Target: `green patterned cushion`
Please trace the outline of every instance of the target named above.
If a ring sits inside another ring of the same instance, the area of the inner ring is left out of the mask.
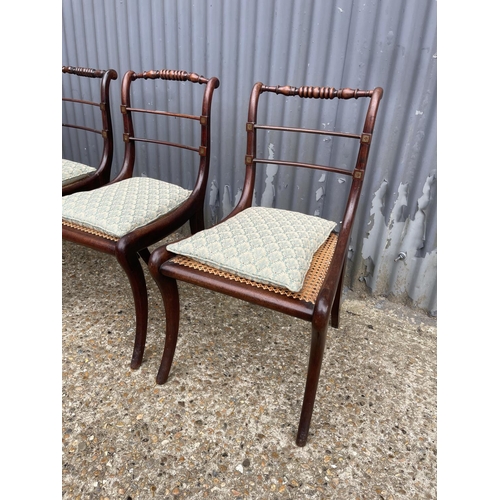
[[[87,165],[69,160],[62,159],[62,184],[63,186],[76,181],[87,176],[96,171],[96,169]]]
[[[139,227],[143,226],[172,211],[188,198],[191,192],[176,185],[155,179],[144,177],[135,177],[107,185],[91,191],[75,193],[62,198],[62,219],[117,237],[121,237]]]
[[[251,207],[231,218],[209,229],[201,231],[190,237],[167,246],[168,250],[220,269],[257,282],[284,287],[296,293],[301,290],[307,272],[315,252],[329,236],[337,223],[317,217],[285,210],[261,207]]]

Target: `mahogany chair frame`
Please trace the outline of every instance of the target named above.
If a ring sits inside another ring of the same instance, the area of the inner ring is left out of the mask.
[[[138,369],[142,362],[146,340],[148,313],[148,296],[144,272],[140,260],[141,258],[147,264],[150,254],[148,247],[158,242],[189,221],[191,230],[194,233],[204,228],[203,208],[210,163],[210,145],[211,109],[213,93],[219,85],[219,81],[215,76],[209,79],[194,73],[178,70],[163,69],[137,73],[129,71],[123,76],[121,92],[121,111],[123,115],[125,150],[123,165],[118,175],[113,180],[110,185],[132,177],[135,163],[135,142],[147,142],[191,150],[199,153],[199,163],[198,172],[194,187],[188,199],[174,210],[143,226],[136,229],[120,238],[116,238],[67,223],[63,220],[62,237],[69,241],[115,256],[127,275],[132,289],[135,308],[136,322],[135,340],[131,364],[132,369]],[[197,83],[205,86],[202,100],[201,115],[197,116],[158,110],[149,110],[131,107],[130,89],[133,81],[149,79],[159,79],[173,81]],[[134,132],[132,113],[160,114],[167,116],[199,121],[201,130],[199,147],[159,140],[135,137]]]
[[[101,134],[103,141],[102,152],[99,165],[93,173],[86,177],[62,186],[62,196],[80,191],[84,191],[93,189],[109,183],[113,158],[114,148],[114,143],[112,122],[110,100],[110,85],[112,80],[116,80],[118,76],[116,71],[113,69],[104,70],[69,66],[62,66],[62,73],[87,78],[100,79],[100,102],[86,100],[66,97],[62,97],[62,101],[76,103],[86,106],[94,106],[100,108],[102,128],[99,130],[84,126],[77,123],[62,123],[62,127],[77,129],[96,134]]]
[[[268,163],[318,169],[350,176],[352,180],[341,227],[333,256],[326,266],[326,274],[314,304],[267,289],[254,286],[197,268],[189,267],[178,262],[175,255],[162,246],[153,252],[149,262],[149,268],[160,289],[165,308],[166,322],[166,333],[164,350],[156,381],[160,384],[166,383],[172,363],[178,337],[179,321],[179,301],[177,280],[200,286],[311,322],[312,330],[308,371],[302,408],[296,440],[297,446],[305,446],[308,435],[319,378],[329,320],[334,327],[338,328],[343,278],[350,236],[361,191],[377,113],[383,90],[379,87],[372,90],[337,89],[326,87],[316,87],[266,86],[259,82],[254,85],[250,99],[247,124],[246,175],[240,201],[226,219],[233,216],[251,206],[256,176],[256,163]],[[369,102],[362,133],[358,134],[269,126],[257,124],[257,112],[259,97],[266,92],[287,96],[321,99],[349,99],[368,98]],[[258,129],[302,132],[350,137],[359,141],[359,149],[356,164],[353,171],[340,168],[256,157],[256,133]]]

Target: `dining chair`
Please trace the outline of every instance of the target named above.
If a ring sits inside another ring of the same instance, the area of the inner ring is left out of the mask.
[[[131,366],[135,370],[141,365],[145,348],[148,313],[148,296],[144,272],[140,259],[147,263],[150,256],[150,246],[160,241],[189,221],[191,233],[204,229],[203,207],[209,171],[210,155],[211,106],[214,91],[220,84],[216,77],[209,78],[180,70],[161,69],[137,73],[131,70],[123,75],[121,90],[121,111],[123,119],[125,149],[123,162],[120,172],[109,184],[93,190],[71,194],[62,198],[62,237],[66,240],[115,256],[127,275],[132,290],[136,318],[135,337]],[[170,182],[136,171],[139,160],[138,149],[142,153],[140,165],[152,172],[158,170],[159,176],[170,177],[177,182]],[[177,160],[168,162],[164,147],[182,151],[183,156],[171,156]],[[201,93],[201,115],[194,115],[183,112],[192,109],[194,102],[199,100]],[[150,159],[156,156],[163,159],[161,165],[152,165]],[[134,126],[138,121],[142,132],[136,134]],[[178,132],[186,121],[191,127]],[[169,137],[180,138],[181,142],[172,142]],[[178,185],[188,183],[190,178],[192,186]]]
[[[62,73],[69,76],[73,80],[70,84],[71,92],[66,92],[62,98],[63,102],[72,103],[73,109],[64,113],[65,120],[62,124],[63,128],[80,130],[88,133],[101,135],[103,141],[100,145],[102,149],[100,161],[96,167],[64,158],[62,160],[62,196],[81,191],[90,190],[109,183],[113,157],[113,132],[110,99],[110,82],[117,79],[117,72],[113,69],[104,70],[69,66],[62,66]],[[92,90],[89,97],[81,90],[83,86],[74,81],[76,77],[80,79],[96,79],[100,86],[93,91],[101,93],[99,102],[92,100]],[[90,127],[88,123],[100,123],[100,129]],[[77,99],[68,95],[74,95],[75,90],[80,94]],[[100,117],[94,112],[94,108],[99,109]]]
[[[218,292],[310,322],[312,326],[309,361],[301,413],[296,440],[298,447],[306,444],[317,390],[329,321],[338,329],[342,289],[350,236],[363,183],[376,118],[383,91],[380,87],[370,90],[324,87],[267,86],[259,82],[254,85],[250,97],[246,127],[247,142],[245,160],[245,178],[240,199],[228,216],[212,227],[179,241],[158,247],[150,256],[149,269],[160,289],[165,310],[166,326],[164,349],[156,380],[158,384],[164,384],[167,380],[174,356],[178,337],[180,313],[177,281],[182,281]],[[286,168],[316,169],[349,178],[350,183],[342,218],[338,221],[294,211],[252,205],[256,180],[256,168],[258,164],[273,164]],[[315,129],[281,126],[257,122],[257,112],[259,101],[264,94],[268,94],[267,101],[269,111],[271,99],[277,100],[280,95],[283,103],[291,98],[337,100],[365,99],[367,111],[361,114],[362,129],[354,132],[329,131],[323,125]],[[300,133],[301,137],[314,135],[317,141],[334,140],[353,140],[357,156],[353,167],[349,168],[277,158],[273,155],[258,155],[257,138],[269,133]]]

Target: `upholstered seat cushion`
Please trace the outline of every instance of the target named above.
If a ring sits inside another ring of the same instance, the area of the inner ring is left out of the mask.
[[[251,280],[286,288],[294,292],[301,291],[306,273],[316,251],[326,240],[337,223],[317,217],[285,210],[261,207],[251,207],[213,227],[180,241],[168,245],[167,249],[173,252]]]
[[[87,165],[69,160],[62,159],[62,186],[66,185],[76,181],[82,178],[86,177],[96,171],[96,169]]]
[[[174,210],[189,197],[191,192],[179,186],[155,179],[144,177],[135,177],[112,184],[106,185],[91,191],[75,193],[71,195],[62,197],[62,219],[116,237],[121,237],[140,227],[145,225]]]

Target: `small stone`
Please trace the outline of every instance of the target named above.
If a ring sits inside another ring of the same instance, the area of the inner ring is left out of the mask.
[[[237,471],[241,473],[243,473],[243,465],[239,464],[236,468]]]
[[[250,461],[247,457],[243,462],[243,464],[242,462],[243,467],[249,467],[250,465]]]

